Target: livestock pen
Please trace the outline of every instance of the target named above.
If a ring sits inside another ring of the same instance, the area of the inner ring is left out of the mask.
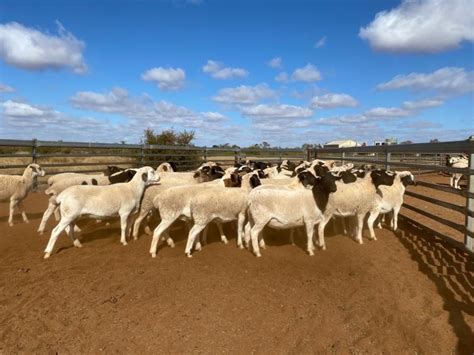
[[[125,248],[119,244],[119,224],[113,221],[109,227],[84,220],[80,236],[83,250],[74,250],[66,238],[58,240],[59,253],[47,261],[42,260],[42,252],[49,235],[39,236],[35,232],[48,198],[40,191],[33,193],[23,202],[32,222],[25,225],[17,220],[13,228],[7,225],[8,205],[0,203],[0,323],[0,352],[278,352],[382,352],[471,353],[474,349],[474,262],[472,254],[473,168],[473,141],[336,149],[295,149],[267,150],[87,143],[0,140],[0,173],[19,173],[28,163],[37,162],[50,174],[67,171],[98,172],[110,164],[124,167],[155,166],[164,161],[177,161],[181,170],[189,170],[210,159],[227,166],[246,159],[280,162],[284,159],[295,161],[317,158],[357,163],[368,163],[397,170],[406,169],[414,172],[418,185],[407,188],[399,231],[395,233],[387,227],[377,231],[378,241],[358,245],[335,228],[327,234],[328,249],[310,257],[304,253],[304,240],[296,238],[297,248],[289,245],[287,232],[268,230],[264,233],[268,247],[263,258],[258,259],[232,245],[223,245],[216,230],[211,227],[208,245],[191,260],[184,257],[186,229],[182,228],[172,232],[177,248],[162,247],[156,260],[148,256],[150,239],[145,234]],[[445,167],[446,154],[469,154],[469,167],[462,170]],[[467,178],[460,191],[449,187],[449,172],[462,172]],[[234,231],[225,225],[228,235],[235,239]],[[49,222],[47,233],[55,224]]]

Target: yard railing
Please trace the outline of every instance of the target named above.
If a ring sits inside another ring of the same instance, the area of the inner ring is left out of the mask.
[[[457,173],[467,177],[467,186],[465,190],[460,190],[437,183],[418,181],[417,185],[425,188],[423,193],[416,192],[416,188],[407,189],[405,194],[415,199],[410,202],[405,199],[404,208],[411,211],[410,216],[402,210],[401,216],[403,220],[418,228],[428,229],[433,234],[455,244],[460,244],[445,232],[441,232],[432,226],[437,223],[448,227],[463,234],[464,238],[464,247],[473,253],[474,241],[474,138],[471,136],[468,140],[451,142],[398,145],[373,146],[344,148],[324,148],[311,150],[309,154],[310,158],[328,159],[357,164],[371,164],[389,169],[398,170],[405,168],[416,175],[436,172],[441,173]],[[467,168],[455,168],[446,166],[446,155],[463,154],[468,156],[469,163]],[[446,193],[463,197],[466,201],[462,205],[446,201],[446,197],[442,199],[431,196],[427,191],[440,191]],[[453,210],[464,217],[463,223],[456,222],[450,217],[445,217],[448,213],[451,217]],[[435,214],[431,210],[433,206],[440,207],[449,210],[447,214],[439,213]],[[418,199],[429,204],[412,203]]]

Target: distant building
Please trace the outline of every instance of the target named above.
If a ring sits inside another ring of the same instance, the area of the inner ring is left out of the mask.
[[[397,139],[395,138],[387,138],[383,141],[374,141],[374,146],[391,145],[396,145],[397,143]]]
[[[324,148],[345,148],[361,146],[354,140],[334,140],[336,141],[327,142],[324,146]]]

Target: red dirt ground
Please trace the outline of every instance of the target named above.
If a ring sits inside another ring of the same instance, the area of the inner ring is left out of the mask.
[[[74,249],[66,235],[60,236],[51,259],[43,261],[42,257],[54,220],[49,223],[46,235],[40,236],[35,232],[47,203],[46,195],[33,192],[24,202],[31,223],[23,224],[18,215],[12,228],[7,226],[8,204],[0,203],[0,354],[21,352],[119,353],[309,353],[320,352],[343,353],[472,353],[474,349],[474,258],[416,230],[399,236],[385,229],[376,231],[378,241],[364,240],[364,245],[358,245],[346,236],[336,235],[328,228],[327,251],[317,251],[313,258],[305,254],[303,235],[298,235],[297,246],[288,245],[286,233],[266,230],[267,249],[262,251],[263,257],[257,260],[248,250],[239,250],[235,244],[235,234],[229,224],[225,229],[233,239],[227,246],[220,243],[213,226],[207,245],[190,260],[184,256],[184,230],[175,230],[176,248],[161,247],[155,260],[148,255],[150,237],[145,235],[125,247],[120,244],[118,223],[107,226],[88,222],[81,236],[83,249]]]

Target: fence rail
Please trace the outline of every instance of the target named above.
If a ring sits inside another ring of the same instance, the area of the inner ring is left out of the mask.
[[[48,173],[79,171],[88,173],[101,171],[108,165],[114,165],[136,167],[146,165],[155,166],[164,161],[172,161],[178,164],[179,168],[186,170],[192,169],[211,159],[224,165],[232,165],[247,158],[271,162],[280,162],[284,159],[296,160],[327,159],[337,160],[341,162],[368,163],[388,168],[410,168],[416,174],[431,172],[457,173],[465,175],[468,181],[466,190],[457,190],[450,187],[423,181],[417,182],[421,186],[436,191],[464,197],[466,203],[462,206],[430,196],[407,190],[406,195],[412,198],[442,207],[465,216],[465,224],[457,223],[407,203],[403,204],[405,208],[432,221],[440,223],[464,234],[464,245],[467,250],[473,252],[474,236],[474,140],[472,136],[469,140],[449,142],[343,148],[295,149],[250,149],[152,145],[138,144],[119,144],[26,140],[16,140],[0,139],[0,172],[17,173],[31,162],[36,162],[48,169]],[[463,169],[446,167],[446,154],[466,154],[469,159],[468,167]],[[425,228],[455,244],[460,243],[425,224]],[[416,226],[421,226],[420,222],[402,213],[401,218]]]

